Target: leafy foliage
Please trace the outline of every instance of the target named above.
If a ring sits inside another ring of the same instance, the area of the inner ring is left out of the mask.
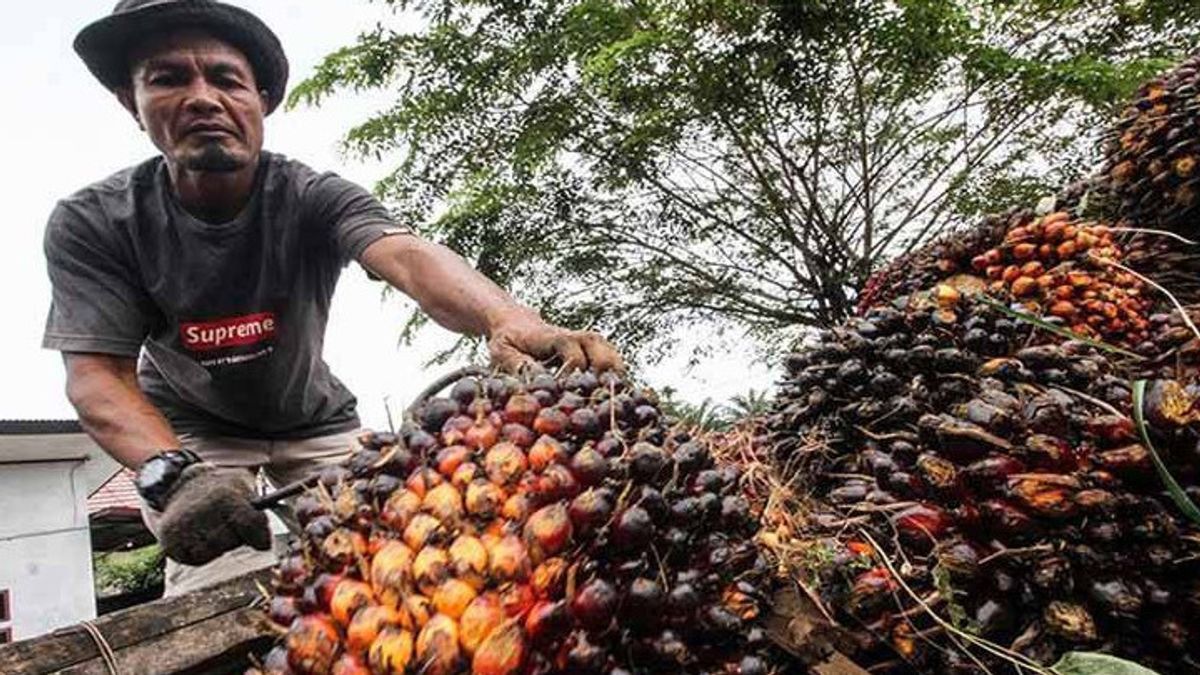
[[[708,431],[726,431],[740,421],[761,416],[769,411],[772,401],[767,392],[750,389],[746,393],[733,396],[728,402],[723,404],[714,402],[710,397],[696,404],[677,398],[675,389],[668,387],[662,387],[660,404],[664,412],[675,418],[688,427]]]
[[[94,584],[98,595],[114,595],[136,591],[160,585],[164,582],[165,557],[160,547],[156,543],[139,549],[96,554],[93,561],[95,576]]]
[[[482,271],[562,324],[597,327],[649,358],[661,354],[674,332],[700,321],[737,329],[768,350],[804,327],[831,325],[849,314],[858,287],[884,257],[903,252],[970,215],[1027,200],[1089,170],[1096,129],[1138,82],[1180,56],[1200,33],[1200,6],[1187,0],[623,0],[385,0],[385,5],[421,18],[422,29],[405,33],[383,25],[330,56],[291,94],[290,105],[318,103],[342,89],[386,89],[395,93],[395,104],[349,130],[346,145],[363,156],[395,158],[395,169],[377,188],[402,217],[473,260]]]

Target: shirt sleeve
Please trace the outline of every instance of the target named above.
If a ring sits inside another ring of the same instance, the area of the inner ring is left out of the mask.
[[[333,173],[326,173],[316,176],[309,190],[309,202],[319,220],[332,228],[333,239],[343,264],[359,259],[367,247],[382,237],[400,234],[414,234],[413,229],[397,224],[388,211],[377,199],[362,187]]]
[[[84,352],[136,357],[150,329],[154,307],[126,253],[115,239],[114,234],[103,215],[85,204],[60,202],[50,216],[44,236],[44,249],[49,277],[52,285],[52,298],[42,344],[44,348],[68,352]]]

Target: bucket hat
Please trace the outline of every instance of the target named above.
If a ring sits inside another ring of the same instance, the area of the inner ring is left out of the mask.
[[[112,90],[128,84],[130,75],[129,50],[140,41],[150,36],[174,29],[188,27],[200,27],[208,30],[244,53],[254,70],[258,86],[266,92],[268,114],[274,110],[284,97],[288,75],[288,63],[280,41],[265,23],[247,10],[215,0],[120,0],[110,14],[84,27],[75,38],[74,49],[90,70],[105,87]]]

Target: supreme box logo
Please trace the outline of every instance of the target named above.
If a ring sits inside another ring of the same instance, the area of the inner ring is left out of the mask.
[[[273,339],[276,331],[276,320],[273,312],[261,312],[204,322],[185,322],[180,324],[181,339],[185,347],[193,351],[207,351],[229,347],[250,345]]]

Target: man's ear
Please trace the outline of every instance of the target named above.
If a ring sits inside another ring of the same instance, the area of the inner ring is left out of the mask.
[[[120,87],[115,90],[115,94],[118,100],[124,108],[128,111],[138,124],[139,128],[145,130],[137,110],[135,98],[131,87]]]

